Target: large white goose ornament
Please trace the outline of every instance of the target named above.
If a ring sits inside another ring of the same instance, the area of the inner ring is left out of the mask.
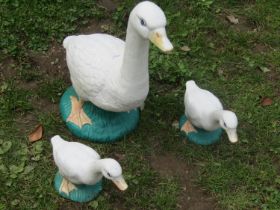
[[[155,4],[147,0],[136,5],[131,12],[129,17],[125,42],[122,40],[113,36],[105,34],[100,34],[69,36],[63,41],[63,45],[66,50],[66,57],[67,63],[70,73],[72,84],[77,95],[73,94],[68,95],[71,101],[71,110],[66,114],[62,113],[66,119],[65,121],[70,122],[81,129],[85,126],[95,126],[96,121],[95,117],[83,110],[83,106],[84,102],[88,101],[103,110],[114,112],[128,112],[142,106],[148,94],[149,88],[148,56],[149,50],[149,40],[153,43],[160,49],[165,52],[171,51],[173,47],[166,35],[166,18],[163,11]],[[97,118],[101,117],[103,121],[108,121],[105,123],[110,123],[106,117],[98,116]],[[121,122],[127,121],[124,116]],[[108,137],[104,137],[100,134],[103,138],[108,140]],[[119,121],[114,124],[121,124]]]

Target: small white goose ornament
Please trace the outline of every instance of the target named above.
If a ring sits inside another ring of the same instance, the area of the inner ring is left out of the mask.
[[[201,128],[208,131],[212,131],[218,128],[223,128],[226,132],[230,141],[230,142],[234,143],[238,141],[237,130],[238,121],[236,116],[234,112],[226,110],[224,110],[222,105],[219,99],[212,93],[207,90],[201,88],[196,85],[195,81],[191,80],[186,82],[186,90],[184,99],[185,109],[185,114],[189,120],[182,126],[181,130],[187,133],[192,132],[197,130],[191,125],[193,125],[198,128]]]
[[[64,177],[60,187],[59,191],[69,195],[70,192],[76,189],[76,185],[93,185],[100,181],[103,176],[108,179],[114,182],[121,191],[126,190],[128,186],[127,185],[122,175],[122,169],[119,163],[115,160],[110,158],[100,159],[99,155],[96,151],[89,147],[83,144],[76,142],[69,142],[64,140],[58,135],[52,137],[51,140],[53,151],[54,160],[59,170],[60,175]]]
[[[70,115],[67,120],[81,127],[85,124],[93,124],[91,120],[82,109],[84,101],[89,101],[104,110],[115,112],[125,112],[143,106],[145,100],[148,94],[149,88],[148,58],[149,48],[149,40],[164,52],[171,51],[173,47],[166,35],[165,27],[166,25],[166,18],[163,11],[155,4],[147,0],[136,5],[130,14],[128,22],[127,31],[125,42],[118,38],[105,34],[95,34],[89,35],[69,36],[63,41],[63,45],[66,50],[66,58],[71,77],[72,84],[79,98],[71,96],[72,106],[72,110]]]

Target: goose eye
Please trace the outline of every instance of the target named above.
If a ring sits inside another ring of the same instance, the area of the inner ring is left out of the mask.
[[[224,121],[224,126],[227,127],[226,123]]]
[[[109,172],[108,171],[107,174],[110,178],[111,176]]]
[[[146,26],[146,24],[145,20],[141,18],[140,21],[140,22],[142,26]]]

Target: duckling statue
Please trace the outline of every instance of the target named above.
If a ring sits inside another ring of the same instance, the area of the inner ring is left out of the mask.
[[[66,59],[73,87],[70,87],[61,98],[60,109],[63,119],[72,133],[79,137],[100,142],[108,142],[116,140],[131,132],[136,127],[139,120],[139,107],[143,106],[149,90],[148,54],[149,52],[149,40],[153,43],[161,50],[165,52],[171,51],[173,47],[166,34],[166,18],[163,11],[155,4],[147,0],[136,5],[130,14],[128,22],[126,38],[125,42],[120,39],[107,34],[100,34],[69,36],[64,39],[63,45],[66,50]]]
[[[238,121],[235,113],[231,111],[224,110],[222,105],[219,99],[212,93],[207,90],[201,88],[196,85],[195,81],[191,80],[186,82],[186,89],[184,98],[185,110],[185,114],[180,118],[179,125],[185,136],[191,141],[198,144],[203,145],[209,145],[217,142],[220,138],[223,129],[225,130],[231,143],[234,143],[238,141],[237,130]]]
[[[109,158],[101,159],[98,153],[91,148],[83,144],[76,142],[67,142],[58,135],[51,138],[51,142],[53,149],[53,155],[55,163],[59,170],[55,177],[55,190],[63,197],[78,202],[86,202],[95,198],[102,189],[102,176],[114,182],[120,190],[124,191],[128,187],[122,175],[122,169],[120,165],[116,160]]]

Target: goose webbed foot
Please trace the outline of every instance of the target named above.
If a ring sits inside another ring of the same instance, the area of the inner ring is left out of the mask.
[[[67,195],[69,195],[70,192],[76,189],[77,189],[76,186],[69,181],[67,179],[63,178],[59,189],[59,192],[63,192]]]
[[[187,134],[193,132],[197,132],[197,131],[188,119],[181,128],[181,131],[183,131]]]
[[[66,121],[68,122],[69,121],[73,123],[81,128],[82,128],[83,125],[88,124],[92,124],[92,122],[91,120],[84,111],[83,108],[83,103],[85,103],[81,100],[78,100],[77,97],[73,96],[70,96],[71,103],[72,107],[71,112]]]

